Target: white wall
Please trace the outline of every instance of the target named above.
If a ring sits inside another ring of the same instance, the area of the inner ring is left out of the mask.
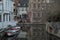
[[[26,7],[18,7],[18,14],[21,15],[23,14],[27,14],[28,7],[26,11]],[[23,11],[22,12],[22,10],[23,10]]]
[[[4,10],[13,12],[13,2],[10,0],[3,0]]]
[[[3,27],[1,28],[7,27],[7,26],[9,23],[13,25],[16,25],[13,23],[15,23],[13,19],[14,15],[13,10],[13,4],[15,3],[10,0],[3,0],[3,8],[4,12],[3,10],[3,14],[2,11],[1,11],[0,12],[1,16],[2,15],[5,13],[11,14],[10,15],[10,19],[12,20],[8,21],[3,21],[3,15],[1,21],[2,20],[0,23],[0,28]],[[2,2],[0,2],[0,10],[2,9],[2,3],[1,5]],[[6,20],[6,19],[5,18],[5,20]]]

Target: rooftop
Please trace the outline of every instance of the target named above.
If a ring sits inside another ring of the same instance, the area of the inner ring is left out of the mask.
[[[19,0],[19,4],[18,7],[28,7],[29,0]]]

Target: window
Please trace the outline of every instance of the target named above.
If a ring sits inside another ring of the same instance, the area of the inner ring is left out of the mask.
[[[33,7],[36,8],[36,4],[34,2]]]
[[[33,11],[36,12],[36,4],[34,2],[33,7]]]
[[[26,19],[27,14],[26,16],[26,14],[22,14],[22,18]]]
[[[40,0],[37,1],[40,2]]]
[[[45,14],[45,10],[42,10],[42,16],[46,15]]]
[[[33,1],[36,2],[36,0]]]
[[[16,5],[14,4],[13,4],[14,6]]]
[[[42,2],[42,7],[45,6],[44,2],[43,4]]]
[[[3,17],[3,21],[5,21],[5,17],[6,18],[4,13]]]
[[[33,15],[33,17],[36,17],[36,12],[34,12]]]
[[[45,0],[41,0],[43,1]]]
[[[45,3],[45,0],[42,0],[43,3]]]
[[[22,8],[22,11],[24,11],[24,8]]]
[[[15,12],[15,8],[13,11]]]
[[[21,14],[19,17],[21,18]]]
[[[23,6],[26,6],[26,4],[23,4]]]
[[[40,13],[39,11],[37,16],[40,17]]]
[[[38,3],[38,9],[40,9],[40,3]]]
[[[38,12],[40,12],[40,2],[38,5]]]
[[[33,9],[33,12],[37,12],[37,10],[35,9]]]
[[[3,15],[3,21],[10,21],[10,14],[6,13]]]
[[[0,16],[0,23],[1,21],[1,14]]]
[[[38,0],[38,3],[40,3],[40,0]]]
[[[8,14],[4,16],[6,16],[6,21],[8,21]]]
[[[42,6],[43,10],[45,7],[46,6]]]
[[[10,13],[9,15],[9,22],[10,20]]]
[[[14,2],[14,0],[10,0],[13,2]]]

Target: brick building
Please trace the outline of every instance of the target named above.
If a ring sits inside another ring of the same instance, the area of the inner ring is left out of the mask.
[[[46,27],[46,23],[45,25],[46,19],[46,3],[49,3],[49,0],[29,0],[29,9],[30,17],[29,15],[30,19],[30,20],[33,25],[31,25],[31,30],[30,28],[31,34],[30,33],[31,40],[49,40],[47,38]]]
[[[31,20],[30,21],[34,23],[38,22],[39,23],[44,23],[46,20],[45,21],[46,17],[45,19],[46,15],[46,3],[49,3],[49,0],[30,0],[29,3],[29,11],[31,16],[30,17]]]

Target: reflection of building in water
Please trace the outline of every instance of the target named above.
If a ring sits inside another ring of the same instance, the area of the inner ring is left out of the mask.
[[[18,36],[19,39],[24,40],[28,40],[28,33],[23,31],[20,31],[19,35]]]

